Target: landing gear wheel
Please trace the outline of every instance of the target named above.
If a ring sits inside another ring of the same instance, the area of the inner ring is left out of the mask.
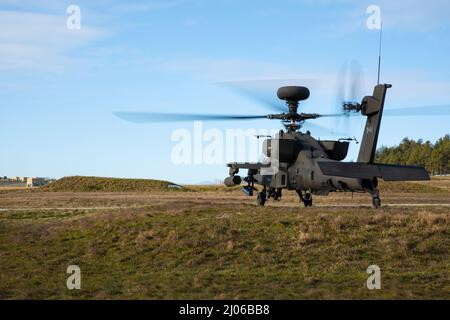
[[[372,200],[373,208],[377,209],[381,207],[381,200],[379,196],[379,190],[375,188],[373,188],[372,195]]]
[[[311,207],[312,205],[312,195],[310,193],[306,193],[304,196],[304,200],[303,200],[305,208],[306,207]]]
[[[297,193],[299,197],[301,202],[303,202],[304,206],[307,207],[311,207],[312,205],[312,196],[309,192],[305,192],[304,196],[302,190],[296,190]]]
[[[372,199],[373,203],[373,207],[376,209],[380,208],[381,204],[381,200],[378,196],[374,196]]]
[[[258,206],[264,206],[266,201],[266,193],[264,192],[259,192],[257,195],[257,202]]]

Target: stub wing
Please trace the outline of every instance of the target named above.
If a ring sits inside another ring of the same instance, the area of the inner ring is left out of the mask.
[[[227,166],[231,168],[247,169],[251,169],[256,170],[262,168],[270,167],[270,162],[269,164],[257,162],[230,162],[232,163],[227,163]]]
[[[429,174],[423,167],[417,166],[392,165],[388,164],[372,164],[356,162],[345,162],[319,161],[318,165],[324,175],[345,177],[352,178],[370,179],[374,177],[381,178],[386,181],[409,181],[430,180]]]

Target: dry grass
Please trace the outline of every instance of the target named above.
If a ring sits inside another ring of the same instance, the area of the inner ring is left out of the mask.
[[[0,207],[8,210],[0,212],[0,298],[5,299],[22,298],[93,299],[119,298],[156,299],[300,299],[323,298],[327,299],[438,298],[450,299],[450,230],[449,193],[382,193],[383,203],[418,203],[417,207],[385,207],[378,211],[365,206],[350,207],[345,205],[366,204],[371,200],[367,195],[335,194],[329,197],[315,197],[316,208],[303,208],[294,194],[285,194],[282,202],[269,202],[267,207],[258,208],[251,199],[234,190],[227,192],[209,190],[204,192],[162,192],[88,193],[19,191],[0,194]],[[71,264],[80,265],[82,272],[82,291],[66,290],[66,267]],[[371,291],[365,287],[367,266],[378,264],[382,271],[382,289]],[[432,208],[426,203],[443,204]]]
[[[379,185],[379,189],[384,192],[401,192],[405,193],[409,192],[418,193],[444,193],[449,191],[446,183],[450,184],[450,178],[445,179],[441,179],[433,177],[430,181],[412,182],[387,182],[380,180]]]

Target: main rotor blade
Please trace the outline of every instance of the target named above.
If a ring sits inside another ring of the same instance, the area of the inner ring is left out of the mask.
[[[450,105],[437,105],[435,106],[430,106],[412,107],[404,108],[388,109],[384,109],[383,116],[403,116],[407,117],[408,116],[443,116],[450,115]],[[342,112],[344,113],[326,114],[319,114],[317,118],[326,117],[343,117],[358,116],[362,114],[358,112]]]
[[[316,118],[329,117],[347,117],[351,114],[347,113],[337,113],[333,114],[318,114],[318,117]]]
[[[302,131],[304,132],[306,130],[310,131],[312,135],[316,137],[319,136],[336,136],[343,137],[348,135],[348,133],[339,132],[339,131],[319,125],[308,122],[302,125],[301,130]]]
[[[429,106],[413,107],[407,108],[389,109],[385,109],[382,113],[386,116],[431,116],[450,115],[450,105],[436,105],[434,106]]]
[[[277,94],[278,89],[283,86],[291,86],[296,85],[301,86],[305,86],[311,89],[317,86],[317,81],[310,79],[269,79],[267,80],[252,80],[240,81],[220,82],[215,84],[228,88],[241,95],[267,107],[268,109],[279,112],[286,112],[288,109],[284,101],[278,99]]]
[[[185,114],[163,113],[139,112],[114,112],[113,114],[118,117],[124,120],[135,123],[149,123],[172,122],[177,122],[202,120],[209,121],[232,120],[242,120],[263,119],[268,117],[264,115],[225,115],[203,114]]]

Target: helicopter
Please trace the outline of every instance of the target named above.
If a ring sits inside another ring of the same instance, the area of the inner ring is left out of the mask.
[[[229,168],[229,176],[224,180],[224,184],[229,187],[238,185],[243,181],[247,183],[242,190],[251,197],[256,189],[253,185],[258,184],[263,186],[263,190],[257,193],[257,204],[263,206],[268,199],[280,200],[283,189],[295,190],[306,208],[312,206],[312,194],[325,196],[332,192],[340,191],[349,192],[369,192],[372,196],[372,206],[378,209],[381,205],[381,201],[378,188],[378,178],[388,181],[402,181],[429,180],[430,178],[424,167],[384,164],[375,163],[376,148],[387,90],[393,86],[389,84],[376,85],[371,96],[365,96],[360,103],[344,103],[342,107],[345,113],[359,112],[367,118],[357,162],[341,162],[346,158],[349,146],[349,139],[329,140],[318,140],[311,136],[310,132],[303,133],[299,130],[303,121],[328,116],[339,116],[343,114],[327,115],[298,113],[299,101],[306,100],[310,94],[309,89],[301,86],[287,86],[279,88],[277,92],[278,98],[285,101],[288,108],[288,113],[267,115],[267,119],[280,119],[285,121],[285,131],[281,131],[272,138],[263,141],[263,152],[270,161],[266,163],[243,163],[235,162],[226,164]],[[240,169],[248,169],[248,173],[243,179],[237,175]]]
[[[376,163],[375,160],[378,138],[383,115],[400,116],[446,115],[450,114],[448,106],[421,107],[384,110],[384,106],[387,92],[392,86],[391,84],[378,84],[374,87],[372,95],[365,96],[360,102],[342,102],[339,113],[323,114],[298,112],[299,104],[309,98],[310,92],[306,86],[283,86],[278,89],[277,96],[285,105],[280,113],[264,115],[236,115],[188,114],[137,112],[114,112],[115,115],[125,120],[139,123],[205,120],[209,121],[267,119],[281,120],[285,129],[263,141],[263,153],[266,161],[258,162],[228,162],[229,174],[224,183],[228,188],[244,184],[242,191],[248,196],[256,196],[256,204],[263,207],[269,198],[277,201],[281,199],[283,190],[295,190],[305,207],[312,207],[313,195],[325,196],[332,192],[354,192],[369,193],[372,198],[372,206],[378,209],[381,205],[380,193],[378,189],[378,178],[387,181],[411,181],[430,180],[429,174],[423,166],[413,166]],[[313,137],[310,131],[302,132],[302,128],[306,121],[327,117],[347,117],[359,114],[367,118],[356,162],[343,162],[347,155],[351,138],[343,138],[336,140],[320,140]],[[243,178],[238,174],[240,170],[248,170]],[[258,184],[262,187],[260,191],[254,186]]]

